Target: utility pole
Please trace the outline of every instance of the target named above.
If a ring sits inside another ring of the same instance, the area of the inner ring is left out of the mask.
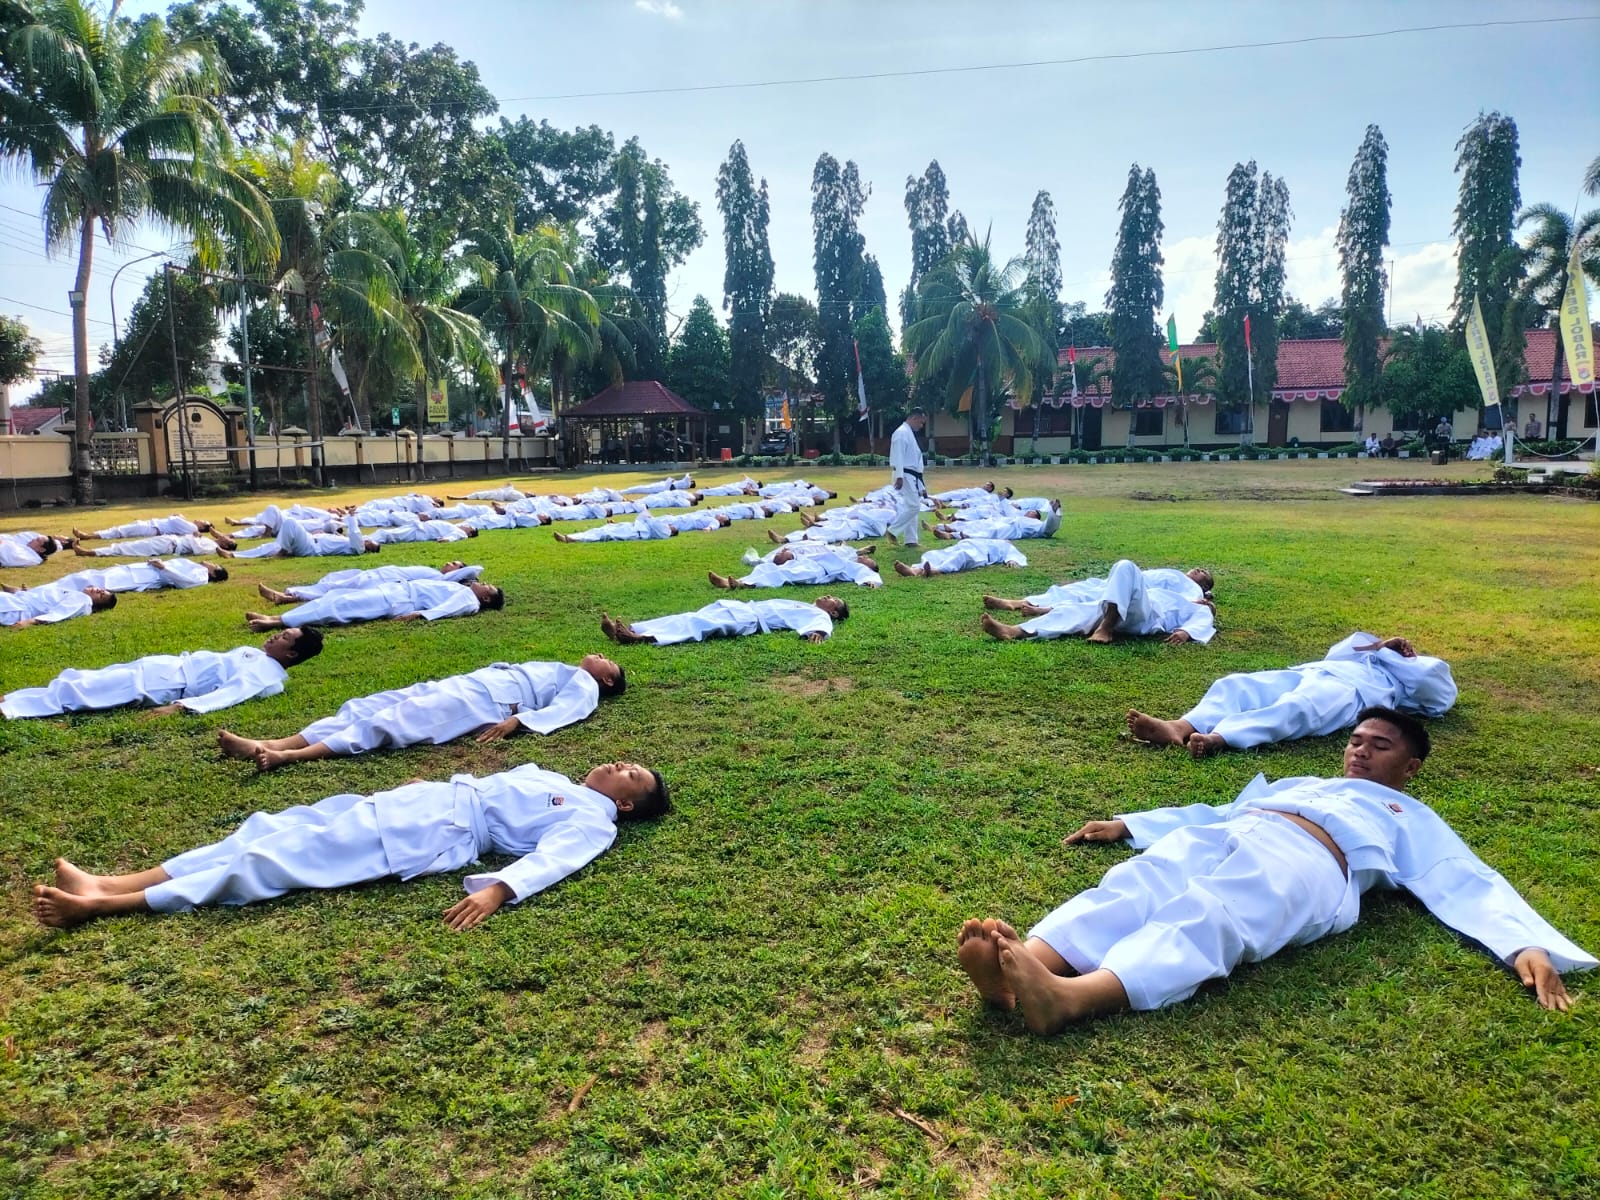
[[[177,269],[174,263],[163,264],[173,373],[178,407],[179,439],[180,454],[183,464],[186,499],[192,501],[194,497],[194,465],[190,451],[186,391],[180,369],[175,328],[175,306],[172,285],[172,272]]]
[[[241,249],[238,256],[238,263],[241,307],[240,312],[240,324],[247,421],[246,429],[249,458],[249,481],[252,492],[257,489],[257,456],[254,427],[255,421],[255,410],[253,402],[252,377],[248,330],[250,304],[245,290],[244,257]]]

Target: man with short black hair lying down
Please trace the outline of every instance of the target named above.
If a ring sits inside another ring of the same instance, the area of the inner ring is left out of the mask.
[[[92,549],[77,545],[73,546],[74,554],[80,557],[127,557],[144,559],[217,554],[228,556],[237,545],[236,540],[214,529],[210,534],[161,534],[114,542]]]
[[[155,591],[167,588],[187,589],[229,579],[227,569],[218,564],[180,557],[167,560],[153,558],[144,563],[117,564],[104,568],[86,568],[58,578],[54,585],[79,590],[98,587],[114,593]]]
[[[530,764],[481,778],[463,774],[441,782],[416,781],[369,796],[341,794],[276,813],[254,812],[232,835],[217,843],[180,854],[156,867],[126,875],[97,876],[57,858],[54,886],[36,885],[33,898],[34,915],[44,925],[64,928],[116,914],[179,912],[210,904],[240,905],[273,898],[294,890],[340,888],[397,875],[403,880],[458,870],[490,853],[521,856],[500,870],[469,874],[462,880],[468,895],[445,911],[444,920],[455,930],[471,929],[507,903],[519,903],[581,869],[613,845],[619,819],[650,820],[670,809],[668,790],[659,773],[637,764],[619,762],[594,767],[580,782]]]
[[[1126,724],[1135,738],[1156,746],[1182,745],[1196,758],[1229,749],[1240,749],[1297,738],[1330,734],[1351,726],[1361,710],[1379,705],[1431,717],[1441,716],[1452,707],[1458,694],[1448,664],[1438,658],[1419,654],[1404,637],[1379,638],[1360,631],[1330,648],[1325,659],[1284,669],[1231,674],[1213,683],[1195,708],[1176,720],[1162,720],[1130,708]]]
[[[16,689],[0,698],[0,714],[12,719],[58,715],[70,711],[113,708],[138,703],[157,706],[149,710],[152,715],[174,713],[181,709],[201,713],[214,711],[257,697],[276,695],[284,690],[287,669],[317,656],[324,644],[319,629],[287,629],[266,640],[262,647],[242,646],[226,652],[196,651],[173,655],[151,655],[131,662],[94,669],[67,669],[46,686]]]
[[[524,729],[545,735],[589,717],[603,698],[623,694],[627,678],[618,663],[593,653],[574,666],[555,662],[498,663],[467,673],[347,700],[334,715],[313,722],[296,735],[280,739],[250,739],[219,729],[219,748],[229,757],[254,759],[259,771],[270,771],[286,764],[422,744],[443,744],[476,731],[478,743],[498,740]]]
[[[780,547],[761,559],[748,550],[745,559],[751,570],[747,575],[737,578],[708,571],[708,580],[714,586],[728,590],[783,587],[789,585],[817,586],[837,582],[849,582],[859,586],[878,587],[882,585],[876,561],[844,545],[815,542],[800,542]]]
[[[404,621],[420,619],[429,621],[476,614],[483,610],[503,610],[505,599],[503,589],[475,581],[464,584],[441,580],[420,579],[365,587],[340,588],[303,603],[278,616],[246,611],[245,620],[253,631],[327,624],[337,625],[385,619]]]
[[[840,598],[825,595],[817,598],[815,604],[779,599],[755,601],[719,600],[694,612],[661,617],[629,624],[602,613],[601,628],[608,637],[622,644],[648,643],[666,645],[717,637],[745,636],[761,632],[794,631],[807,641],[819,643],[830,637],[834,620],[845,620],[849,614],[848,604]]]
[[[293,585],[280,591],[259,583],[257,590],[262,597],[275,604],[290,604],[316,599],[338,590],[368,588],[387,583],[399,583],[416,580],[442,580],[458,583],[470,582],[480,575],[483,568],[478,565],[468,565],[458,559],[437,568],[420,565],[387,565],[369,569],[347,568],[327,573],[313,584]]]
[[[966,920],[958,935],[958,958],[982,998],[1000,1008],[1018,1007],[1033,1033],[1055,1033],[1073,1022],[1128,1010],[1150,1010],[1181,1002],[1208,980],[1226,977],[1235,967],[1349,928],[1357,921],[1362,894],[1376,887],[1409,890],[1442,922],[1484,946],[1551,1010],[1571,1007],[1560,973],[1594,968],[1597,962],[1539,916],[1505,879],[1481,861],[1438,815],[1403,790],[1431,750],[1427,732],[1416,719],[1391,708],[1364,709],[1346,747],[1342,779],[1290,778],[1270,784],[1260,775],[1230,805],[1173,807],[1089,822],[1065,839],[1068,845],[1126,840],[1145,852],[1109,869],[1099,883],[1050,913],[1023,938],[1001,919]]]
[[[947,574],[996,565],[1015,567],[1027,567],[1027,558],[1007,540],[994,538],[964,538],[951,547],[925,551],[916,567],[897,560],[894,565],[896,572],[904,577],[930,577],[936,574]]]
[[[204,533],[212,530],[212,523],[205,520],[194,521],[175,513],[164,517],[139,519],[93,532],[87,532],[74,528],[73,535],[78,541],[91,540],[115,540],[134,539],[162,535],[178,535]]]
[[[117,596],[104,588],[92,586],[79,589],[52,583],[28,589],[0,589],[0,626],[16,629],[42,624],[51,624],[113,608],[117,605]]]

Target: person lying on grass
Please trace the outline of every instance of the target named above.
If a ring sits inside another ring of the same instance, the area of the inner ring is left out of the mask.
[[[275,616],[247,611],[244,618],[251,629],[260,633],[271,629],[332,624],[344,624],[384,619],[407,621],[419,619],[430,621],[451,617],[475,615],[483,610],[501,610],[506,602],[502,589],[478,582],[458,583],[443,579],[421,579],[335,589]]]
[[[478,743],[498,740],[525,730],[545,735],[589,717],[603,698],[623,694],[627,681],[622,667],[604,656],[590,653],[576,666],[554,662],[497,663],[468,673],[348,700],[331,716],[313,722],[296,735],[279,739],[248,739],[224,729],[218,732],[219,749],[228,757],[253,759],[261,772],[270,771],[287,764],[419,744],[441,745],[476,731]]]
[[[1000,640],[1081,636],[1096,644],[1111,644],[1119,636],[1166,634],[1166,644],[1208,643],[1215,634],[1215,609],[1195,578],[1196,572],[1209,580],[1209,574],[1198,568],[1186,575],[1170,572],[1179,577],[1173,588],[1153,585],[1148,573],[1127,559],[1114,564],[1107,576],[1054,587],[1045,594],[1049,604],[1034,605],[1031,600],[1019,602],[985,596],[985,608],[1019,608],[1029,619],[1016,626],[1002,624],[986,611],[980,621],[984,630]]]
[[[1260,775],[1231,804],[1165,808],[1088,822],[1064,840],[1069,845],[1127,840],[1145,852],[1108,870],[1100,883],[1051,912],[1023,938],[1003,919],[967,920],[958,933],[958,959],[984,1001],[1003,1009],[1019,1008],[1030,1031],[1054,1034],[1073,1022],[1130,1010],[1150,1010],[1181,1002],[1208,980],[1226,977],[1235,967],[1352,927],[1364,892],[1374,888],[1405,888],[1447,925],[1483,945],[1551,1010],[1571,1007],[1560,973],[1594,968],[1597,961],[1545,922],[1501,876],[1483,863],[1434,811],[1403,791],[1431,751],[1428,734],[1419,720],[1391,708],[1374,707],[1363,710],[1346,746],[1342,779],[1290,778],[1270,784]]]
[[[710,638],[746,636],[760,632],[793,631],[809,642],[819,643],[830,637],[834,620],[845,620],[849,614],[849,604],[836,597],[825,595],[817,598],[814,604],[780,599],[754,601],[718,600],[694,612],[661,617],[629,624],[601,613],[601,630],[611,639],[621,644],[649,644],[667,645]]]
[[[474,927],[507,903],[518,903],[579,870],[614,844],[619,819],[648,820],[669,810],[668,790],[659,773],[636,763],[616,762],[595,767],[579,782],[531,764],[480,778],[462,774],[438,783],[419,780],[369,796],[341,794],[276,813],[255,812],[224,840],[177,855],[158,866],[124,875],[94,875],[61,858],[55,861],[55,886],[35,885],[32,908],[39,923],[64,929],[100,917],[131,913],[174,913],[212,904],[241,905],[277,897],[294,890],[340,888],[393,876],[405,880],[457,870],[489,853],[520,856],[501,870],[470,874],[462,880],[468,896],[445,911],[444,920],[456,931]]]

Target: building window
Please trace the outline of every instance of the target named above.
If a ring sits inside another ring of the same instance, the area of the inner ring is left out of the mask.
[[[1067,436],[1073,434],[1073,421],[1074,409],[1067,403],[1058,408],[1046,403],[1041,403],[1038,413],[1039,422],[1038,429],[1039,436]],[[1020,436],[1031,431],[1031,414],[1022,417],[1017,426],[1017,434]]]
[[[1600,425],[1600,393],[1592,392],[1588,395],[1585,410],[1585,427],[1592,427]]]
[[[1135,408],[1133,415],[1133,435],[1138,436],[1159,436],[1163,434],[1165,423],[1165,413],[1163,408],[1152,407],[1148,408]]]
[[[1356,429],[1354,412],[1339,401],[1323,399],[1321,403],[1321,433],[1335,433],[1352,432]]]
[[[1227,409],[1219,407],[1216,413],[1215,424],[1215,434],[1220,435],[1240,435],[1248,430],[1248,412],[1242,408]]]

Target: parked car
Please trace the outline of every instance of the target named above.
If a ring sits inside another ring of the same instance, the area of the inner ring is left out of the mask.
[[[756,454],[762,456],[786,456],[794,453],[794,442],[792,433],[785,431],[770,432],[762,438],[757,447]]]

